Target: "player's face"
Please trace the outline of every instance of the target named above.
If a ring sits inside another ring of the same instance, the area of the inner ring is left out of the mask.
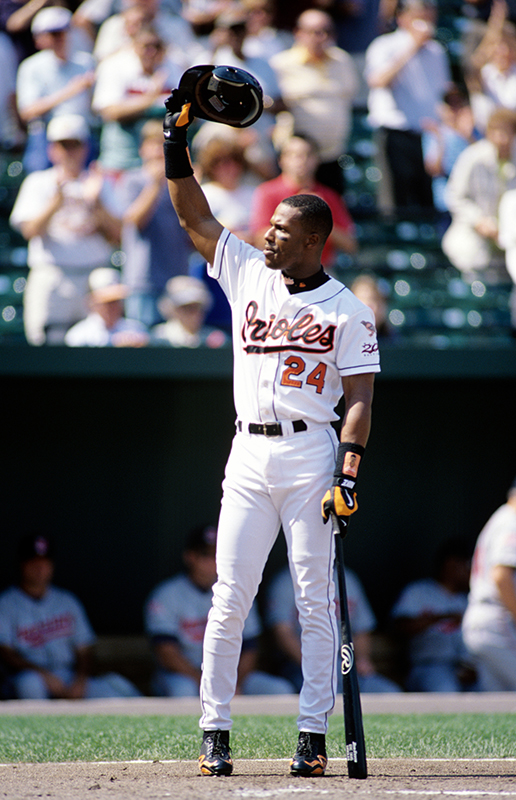
[[[303,277],[306,269],[305,256],[310,237],[302,223],[300,213],[297,209],[281,203],[276,209],[271,220],[270,227],[265,234],[265,245],[263,249],[266,266],[271,269],[280,270],[293,277]]]

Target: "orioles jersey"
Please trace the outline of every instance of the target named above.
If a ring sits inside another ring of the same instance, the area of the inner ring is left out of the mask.
[[[380,371],[378,344],[373,312],[359,300],[343,284],[331,277],[312,290],[291,293],[281,272],[266,267],[263,253],[225,230],[219,238],[213,265],[209,265],[208,273],[221,284],[232,309],[234,364],[234,396],[237,415],[240,420],[262,423],[300,418],[324,425],[338,418],[334,410],[342,395],[342,377]]]

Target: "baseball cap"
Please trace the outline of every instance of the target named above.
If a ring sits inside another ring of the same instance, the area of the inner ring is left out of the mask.
[[[85,119],[81,115],[75,114],[63,114],[52,118],[48,124],[46,133],[48,142],[56,142],[68,140],[74,140],[84,142],[88,140],[90,132],[89,127]]]
[[[168,280],[165,289],[165,293],[161,299],[159,307],[164,317],[169,317],[175,308],[195,303],[200,303],[206,310],[210,308],[212,303],[212,299],[209,291],[201,280],[191,276],[180,275]]]
[[[215,527],[211,525],[202,525],[191,529],[186,538],[185,549],[189,551],[202,552],[207,553],[215,549],[217,535],[217,531]]]
[[[31,24],[31,32],[36,35],[40,33],[59,31],[67,29],[70,25],[72,14],[69,9],[59,6],[52,6],[41,9],[34,17]]]
[[[96,302],[111,302],[117,300],[125,299],[129,293],[129,288],[125,285],[121,283],[120,273],[114,268],[97,268],[90,273],[88,281],[92,299]]]
[[[18,547],[18,557],[21,562],[37,557],[53,558],[54,550],[53,544],[48,536],[41,534],[27,534],[21,538]]]

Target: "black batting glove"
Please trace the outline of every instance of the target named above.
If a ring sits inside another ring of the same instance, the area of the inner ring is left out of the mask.
[[[188,177],[194,174],[188,151],[187,140],[187,130],[194,117],[191,111],[191,104],[175,89],[165,102],[166,112],[163,122],[164,140],[165,172],[167,179],[174,179]]]
[[[352,443],[341,443],[338,450],[332,487],[326,492],[322,500],[321,507],[322,516],[325,524],[331,515],[335,515],[338,521],[341,535],[345,534],[350,517],[358,508],[356,489],[356,483],[359,463],[364,452],[364,447]]]

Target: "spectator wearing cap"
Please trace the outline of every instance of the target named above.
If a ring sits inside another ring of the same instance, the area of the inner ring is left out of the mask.
[[[178,347],[186,347],[195,348],[201,346],[216,348],[229,345],[229,337],[221,330],[205,325],[204,320],[212,303],[212,299],[209,291],[202,281],[192,276],[176,276],[168,281],[166,285],[166,291],[159,303],[159,308],[166,322],[156,326],[152,330],[153,343]]]
[[[437,7],[434,0],[404,0],[398,6],[395,31],[378,36],[366,49],[365,76],[369,89],[368,103],[370,124],[377,132],[376,138],[379,151],[379,165],[382,170],[382,183],[379,199],[383,212],[415,213],[433,211],[432,181],[424,166],[422,146],[422,134],[425,120],[438,121],[438,108],[451,80],[450,67],[445,50],[435,38]]]
[[[29,272],[24,297],[24,324],[27,341],[33,345],[62,344],[67,329],[87,315],[88,277],[92,270],[109,263],[114,247],[119,242],[121,225],[113,189],[94,163],[85,169],[88,147],[88,127],[83,117],[78,115],[61,115],[52,119],[48,125],[49,155],[52,167],[29,174],[22,183],[10,217],[10,224],[28,240],[28,258]]]
[[[0,662],[7,675],[3,690],[5,696],[17,699],[70,699],[120,697],[134,697],[140,694],[137,688],[123,676],[115,673],[92,677],[92,660],[95,637],[83,606],[74,594],[53,585],[54,561],[54,547],[47,535],[29,534],[20,539],[18,552],[19,574],[18,582],[0,594]]]
[[[69,346],[81,347],[88,346],[100,347],[109,346],[131,346],[138,347],[145,346],[148,342],[149,336],[145,327],[142,323],[124,316],[124,302],[129,293],[128,287],[122,284],[118,270],[106,267],[93,270],[89,277],[90,297],[90,312],[86,318],[70,328],[65,336],[65,344]]]
[[[89,52],[75,49],[71,46],[69,35],[71,12],[66,8],[59,6],[49,6],[40,10],[32,20],[31,29],[38,52],[22,61],[18,69],[16,93],[18,109],[21,119],[28,127],[28,138],[23,162],[26,172],[42,169],[48,166],[45,130],[50,119],[62,114],[79,114],[91,126],[93,119],[91,108],[92,87],[95,79],[93,58]]]
[[[151,593],[145,607],[145,628],[151,642],[156,662],[156,668],[153,680],[153,692],[159,696],[198,696],[201,675],[202,647],[205,627],[212,600],[212,587],[216,580],[216,529],[210,525],[193,528],[188,535],[183,552],[184,571],[158,585]],[[253,605],[244,627],[242,652],[238,669],[237,694],[285,694],[294,693],[291,684],[285,680],[256,669],[258,653],[258,640],[262,629],[257,610]]]

